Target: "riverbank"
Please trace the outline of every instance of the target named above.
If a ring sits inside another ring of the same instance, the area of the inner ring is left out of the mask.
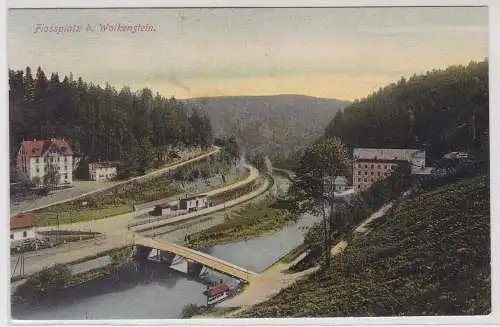
[[[286,179],[280,176],[273,176],[277,184],[278,195],[271,190],[262,201],[255,203],[250,203],[228,213],[224,222],[202,231],[191,234],[186,237],[185,246],[196,249],[200,249],[247,239],[272,233],[281,229],[289,223],[296,222],[299,217],[291,212],[292,202],[286,200],[276,199],[276,197],[284,194],[288,191],[289,184]]]
[[[363,223],[345,249],[346,243],[339,243],[336,252],[343,252],[334,258],[329,268],[321,269],[281,291],[271,298],[231,315],[240,318],[331,317],[374,316],[485,315],[491,313],[491,270],[489,246],[490,229],[489,194],[488,175],[461,180],[416,194],[400,201],[390,210],[381,215],[374,215],[368,230]],[[379,210],[387,210],[386,205]]]
[[[251,280],[250,284],[247,285],[242,292],[231,298],[218,304],[209,310],[204,310],[201,314],[190,317],[193,319],[202,318],[230,318],[235,316],[254,305],[265,301],[280,292],[281,290],[290,286],[300,279],[317,271],[320,267],[313,267],[307,270],[295,273],[290,273],[289,268],[296,264],[306,256],[304,252],[291,261],[288,261],[285,257],[277,262],[260,274]]]
[[[66,264],[57,264],[27,277],[23,283],[17,286],[16,290],[11,296],[12,302],[16,304],[32,305],[45,298],[55,296],[59,291],[87,283],[87,282],[115,274],[120,270],[125,269],[134,265],[132,254],[132,246],[124,246],[99,253],[99,254],[76,260]],[[104,264],[99,264],[94,268],[77,267],[103,258],[107,258]]]

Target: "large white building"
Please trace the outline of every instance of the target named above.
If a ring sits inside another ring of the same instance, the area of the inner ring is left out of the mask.
[[[17,170],[18,178],[31,181],[38,185],[44,185],[50,182],[48,179],[52,176],[56,178],[55,185],[68,185],[72,184],[73,170],[73,152],[67,140],[61,139],[39,140],[35,139],[31,141],[23,141],[18,152],[16,168]]]
[[[89,164],[89,177],[91,180],[99,182],[106,181],[113,179],[117,177],[117,170],[118,164],[109,162],[97,162]]]

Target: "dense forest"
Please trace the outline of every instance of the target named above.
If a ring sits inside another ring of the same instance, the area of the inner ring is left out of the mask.
[[[414,75],[408,79],[403,78],[396,83],[391,84],[368,96],[351,104],[342,111],[338,111],[326,129],[325,135],[327,138],[338,137],[349,147],[402,148],[426,148],[429,160],[438,158],[447,151],[468,151],[478,156],[478,159],[489,160],[489,103],[488,80],[488,59],[480,62],[472,62],[466,66],[452,66],[444,70],[433,70],[422,75]]]
[[[182,103],[173,98],[167,99],[146,88],[137,92],[132,92],[127,86],[119,91],[109,85],[103,87],[85,82],[79,77],[76,81],[71,74],[61,79],[57,73],[52,73],[49,79],[39,66],[34,77],[29,66],[24,70],[9,70],[10,157],[15,159],[21,140],[57,138],[64,138],[70,140],[74,153],[82,158],[82,162],[96,160],[121,161],[126,168],[119,171],[129,176],[141,174],[147,169],[156,164],[160,164],[168,148],[172,146],[199,146],[203,148],[212,145],[212,132],[210,120],[207,115],[194,108],[190,110]]]

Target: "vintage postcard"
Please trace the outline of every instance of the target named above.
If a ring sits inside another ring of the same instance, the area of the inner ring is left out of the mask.
[[[9,9],[7,13],[7,38],[10,183],[10,304],[12,321],[78,320],[280,318],[487,316],[492,312],[491,294],[488,7],[369,7],[305,8],[100,8]]]

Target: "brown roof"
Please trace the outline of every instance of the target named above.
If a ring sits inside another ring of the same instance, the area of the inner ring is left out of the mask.
[[[188,197],[186,195],[186,197],[181,199],[182,202],[182,200],[186,201],[189,200],[193,200],[198,199],[205,198],[208,196],[205,194],[199,194],[201,195],[197,195]]]
[[[374,164],[379,163],[390,163],[397,164],[408,163],[408,161],[402,160],[396,160],[378,159],[359,159],[354,161],[354,164],[359,163],[370,163]]]
[[[59,139],[53,139],[51,140],[43,140],[23,141],[21,147],[21,151],[24,152],[27,158],[36,157],[40,157],[47,153],[49,150],[54,149],[62,153],[62,155],[69,156],[74,155],[68,141]]]
[[[36,226],[37,222],[37,217],[32,213],[27,213],[25,214],[21,214],[14,216],[13,215],[10,219],[10,229],[13,230],[13,229],[28,228]]]
[[[118,165],[118,163],[114,162],[94,162],[89,164],[92,165],[96,168],[108,168],[117,167]]]
[[[167,203],[162,203],[164,204],[159,204],[155,206],[158,208],[164,209],[169,208],[173,208],[173,206]]]

